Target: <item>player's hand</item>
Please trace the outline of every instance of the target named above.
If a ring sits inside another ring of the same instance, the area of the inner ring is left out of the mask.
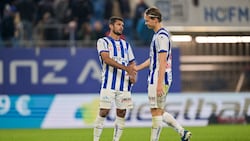
[[[157,96],[160,97],[165,95],[164,88],[163,90],[163,85],[157,85]]]
[[[137,65],[134,63],[129,64],[127,67],[127,71],[126,69],[127,72],[128,77],[129,75],[129,81],[133,84],[136,82],[137,78],[137,72],[135,66]]]
[[[132,84],[136,83],[137,79],[137,74],[133,76],[129,75],[129,80]]]
[[[130,65],[126,67],[126,70],[129,76],[133,77],[136,76],[137,72],[134,68],[134,65]]]
[[[139,70],[138,66],[134,65],[133,68],[135,71],[139,71]]]

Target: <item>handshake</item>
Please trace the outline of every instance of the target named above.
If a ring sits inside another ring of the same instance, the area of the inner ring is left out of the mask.
[[[128,76],[129,76],[129,80],[133,85],[137,80],[137,68],[135,64],[130,64],[130,65],[126,67],[126,71]]]
[[[136,82],[137,78],[137,72],[148,67],[149,67],[150,63],[150,59],[148,59],[142,63],[138,65],[135,64],[137,63],[132,63],[128,66],[126,68],[127,74],[128,72],[130,82],[133,84]]]

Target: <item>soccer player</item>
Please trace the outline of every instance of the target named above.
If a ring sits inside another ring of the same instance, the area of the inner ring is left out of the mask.
[[[133,107],[131,96],[131,90],[132,86],[136,81],[135,59],[132,49],[129,43],[119,37],[123,34],[122,33],[124,28],[124,22],[122,18],[114,16],[109,19],[109,25],[110,31],[109,36],[98,39],[97,44],[97,48],[100,60],[102,67],[102,81],[100,93],[100,97],[99,112],[96,119],[94,127],[94,141],[99,141],[104,126],[104,122],[110,110],[113,102],[116,107],[116,115],[115,124],[114,128],[113,141],[119,141],[121,136],[123,132],[123,129],[125,125],[125,121],[126,109],[129,109]]]
[[[150,105],[152,117],[151,141],[158,141],[161,132],[162,126],[162,121],[169,125],[169,126],[174,128],[180,135],[182,141],[189,141],[192,133],[186,130],[176,121],[172,115],[164,111],[164,107],[166,100],[166,96],[171,85],[172,79],[172,70],[171,66],[172,62],[171,49],[172,46],[169,32],[161,25],[162,16],[158,8],[153,7],[147,9],[144,14],[145,23],[149,29],[152,29],[155,33],[152,39],[150,46],[150,54],[149,59],[137,66],[135,66],[136,72],[143,69],[149,66],[148,87],[148,97]]]

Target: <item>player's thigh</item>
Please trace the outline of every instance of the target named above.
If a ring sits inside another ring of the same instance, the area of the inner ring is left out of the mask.
[[[99,107],[105,109],[111,109],[113,101],[114,101],[115,97],[115,92],[112,90],[105,89],[101,89],[100,94],[100,103]]]
[[[164,86],[165,95],[164,95],[160,97],[157,96],[157,87],[158,86],[149,84],[148,87],[148,96],[150,107],[151,108],[159,108],[163,109],[165,105],[166,100],[166,96],[168,92],[168,87],[169,86],[165,85]]]
[[[129,109],[133,108],[133,105],[131,93],[130,91],[118,91],[116,94],[115,102],[117,110],[118,109]]]

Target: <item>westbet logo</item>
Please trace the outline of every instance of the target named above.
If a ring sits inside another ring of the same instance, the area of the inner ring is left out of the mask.
[[[212,95],[194,94],[170,94],[167,98],[167,103],[165,106],[166,111],[170,113],[184,126],[204,126],[209,124],[211,117],[215,115],[226,118],[236,118],[243,117],[246,115],[250,115],[250,96],[245,95],[225,94],[217,94],[215,100]],[[134,108],[130,110],[127,110],[126,119],[126,126],[151,126],[151,120],[150,107],[148,103],[147,95],[143,94],[133,96]],[[75,113],[75,118],[80,119],[89,124],[93,124],[97,114],[98,110],[98,101],[94,100],[90,102],[83,102],[82,107],[79,107]],[[107,118],[106,126],[112,126],[116,116],[115,107],[113,106]]]
[[[98,113],[98,111],[99,99],[96,98],[89,102],[84,102],[81,107],[77,108],[77,111],[76,109],[74,117],[77,119],[84,120],[82,121],[86,124],[93,124]]]

